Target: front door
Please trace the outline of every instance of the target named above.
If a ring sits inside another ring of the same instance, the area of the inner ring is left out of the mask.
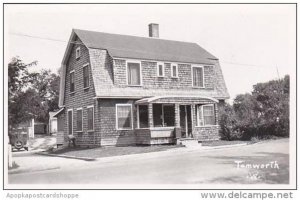
[[[192,130],[191,113],[191,106],[189,105],[180,105],[180,120],[181,134],[183,138],[193,137],[192,136]]]

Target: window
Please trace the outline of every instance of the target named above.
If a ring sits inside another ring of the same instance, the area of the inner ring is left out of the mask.
[[[80,47],[76,48],[76,59],[80,58],[81,54]]]
[[[193,85],[194,87],[198,87],[203,88],[204,86],[204,82],[203,67],[194,67],[192,68],[193,70]]]
[[[75,77],[74,73],[75,75],[74,71],[74,70],[70,72],[70,91],[71,93],[75,91],[75,85],[74,78],[75,78],[74,75]]]
[[[82,131],[83,129],[83,125],[82,120],[83,122],[82,108],[78,108],[77,111],[77,131]]]
[[[153,118],[154,126],[157,127],[167,127],[174,126],[175,122],[175,106],[173,105],[167,105],[157,104],[153,104]]]
[[[138,128],[147,128],[148,126],[148,106],[146,105],[139,105],[138,108],[138,120],[139,124]]]
[[[157,76],[162,77],[164,76],[164,64],[162,63],[158,63],[157,66]]]
[[[83,71],[83,78],[84,88],[88,88],[89,86],[89,66],[87,63],[85,66],[84,64]]]
[[[121,130],[132,129],[132,108],[131,104],[117,104],[116,107],[116,125],[118,130]]]
[[[176,78],[177,76],[178,78],[178,65],[176,64],[171,64],[171,76]]]
[[[68,111],[68,134],[71,135],[73,134],[73,111],[74,110],[70,109]]]
[[[88,127],[88,131],[93,131],[94,129],[94,107],[92,106],[88,106],[87,109],[87,117]]]
[[[215,119],[214,105],[201,105],[196,107],[197,109],[197,125],[199,126],[214,125],[216,124]]]
[[[169,126],[174,126],[175,124],[175,106],[173,105],[163,105],[163,119],[164,125],[162,126],[171,127]]]
[[[128,81],[128,85],[132,85],[137,86],[141,85],[141,78],[140,63],[128,62],[127,61],[127,65]]]

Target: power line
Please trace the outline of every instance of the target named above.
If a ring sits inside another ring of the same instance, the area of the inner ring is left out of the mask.
[[[77,44],[83,45],[83,43],[77,42],[70,41],[72,42],[70,42],[62,40],[51,38],[36,36],[26,34],[10,32],[9,34],[23,37],[27,37],[37,39],[46,40],[56,42],[68,43]],[[255,67],[264,67],[266,66],[258,65],[250,64],[234,62],[226,61],[221,61],[222,63],[236,65],[242,66]],[[124,50],[126,49],[121,49],[115,48],[114,49],[120,50]]]
[[[9,34],[14,35],[25,37],[33,38],[35,39],[39,39],[51,41],[58,42],[68,43],[68,41],[61,40],[57,39],[42,37],[25,34],[17,33],[10,32]],[[75,42],[71,42],[69,43],[78,44],[82,44],[84,43]]]

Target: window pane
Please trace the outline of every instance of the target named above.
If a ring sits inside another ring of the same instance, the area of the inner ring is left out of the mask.
[[[163,76],[163,65],[159,64],[161,65],[158,65],[159,72],[159,76]]]
[[[128,84],[131,85],[140,85],[140,64],[136,63],[128,63]]]
[[[193,70],[193,83],[194,85],[192,86],[199,87],[203,87],[203,68],[198,68],[194,67]]]
[[[94,111],[92,106],[91,108],[89,108],[87,109],[88,115],[88,130],[93,130],[94,128]]]
[[[175,106],[173,105],[168,105],[166,106],[167,105],[163,106],[164,118],[164,126],[174,126],[175,124]]]
[[[74,88],[75,90],[74,85],[74,72],[70,73],[70,92],[74,92]]]
[[[118,128],[120,129],[125,128],[131,128],[131,106],[118,106],[117,109],[118,124]]]
[[[140,128],[147,128],[148,126],[148,106],[146,105],[139,105],[139,122]]]
[[[89,70],[88,66],[85,66],[83,69],[83,76],[84,84],[84,88],[89,87]]]
[[[214,108],[213,106],[203,106],[203,112],[204,124],[207,125],[215,125],[215,121]]]
[[[82,110],[77,110],[77,131],[82,131]]]
[[[71,135],[72,133],[72,129],[73,127],[72,122],[73,124],[72,119],[72,111],[68,111],[68,134]]]
[[[172,67],[172,75],[173,77],[177,77],[177,67],[178,66],[174,65]]]
[[[163,122],[162,118],[163,120],[162,111],[162,105],[160,104],[153,104],[153,116],[154,126],[157,127],[161,127],[163,126]]]

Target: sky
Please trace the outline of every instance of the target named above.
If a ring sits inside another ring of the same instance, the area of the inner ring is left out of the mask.
[[[51,4],[39,5],[28,4],[24,5],[4,5],[4,30],[5,60],[7,64],[12,57],[18,56],[26,63],[37,60],[39,65],[30,70],[37,71],[43,69],[50,69],[55,73],[60,66],[72,29],[73,28],[120,34],[148,37],[148,23],[158,23],[160,38],[165,39],[191,42],[195,42],[214,55],[219,58],[226,84],[232,101],[237,94],[243,94],[251,91],[254,84],[280,78],[287,74],[294,74],[296,67],[296,12],[295,5],[283,4],[242,4],[238,5],[226,4],[205,4],[189,5],[185,4],[153,5],[140,4],[136,5],[109,5],[105,4],[89,5],[55,5]]]

